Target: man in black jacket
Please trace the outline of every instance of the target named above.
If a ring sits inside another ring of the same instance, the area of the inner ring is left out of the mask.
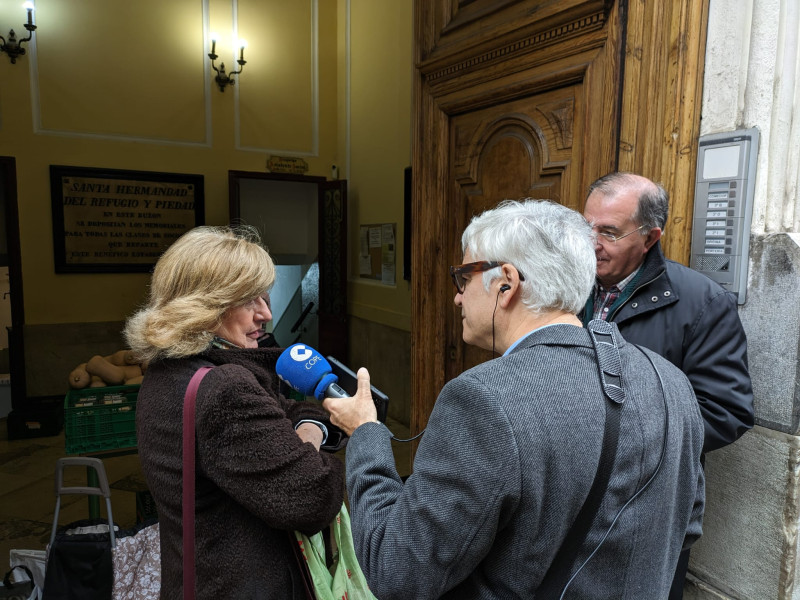
[[[735,297],[706,276],[664,257],[659,241],[667,221],[669,196],[661,186],[642,176],[626,173],[611,173],[594,182],[590,187],[583,214],[596,232],[597,282],[583,312],[584,325],[594,318],[616,322],[625,340],[648,348],[662,355],[684,372],[692,384],[705,424],[704,453],[732,443],[753,426],[753,397],[747,362],[746,339],[738,314]],[[688,550],[681,555],[669,599],[681,599],[688,560]]]

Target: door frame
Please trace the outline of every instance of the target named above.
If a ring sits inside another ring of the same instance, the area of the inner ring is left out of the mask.
[[[12,323],[8,338],[9,343],[12,408],[21,411],[26,399],[26,386],[24,360],[24,340],[23,329],[25,321],[24,309],[23,279],[22,274],[16,168],[16,161],[14,157],[0,156],[0,184],[3,188],[5,211],[4,215],[9,259],[9,273],[11,313]]]
[[[328,180],[322,176],[311,176],[299,174],[268,173],[231,170],[229,174],[229,212],[231,223],[237,222],[240,217],[240,181],[247,179],[296,182],[316,185],[318,190],[318,243],[320,282],[320,305],[317,312],[319,323],[319,351],[345,361],[348,355],[346,236],[347,232],[346,192],[346,180]]]

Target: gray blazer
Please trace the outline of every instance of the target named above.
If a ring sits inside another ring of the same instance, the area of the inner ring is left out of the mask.
[[[440,393],[415,458],[413,473],[403,485],[394,466],[389,431],[379,423],[364,424],[354,432],[347,449],[347,481],[355,546],[359,561],[374,594],[382,600],[414,598],[533,598],[589,491],[598,466],[606,413],[595,356],[587,330],[569,325],[555,325],[536,330],[507,355],[476,366],[448,383]],[[667,361],[649,352],[663,379],[669,418],[667,446],[658,476],[621,514],[597,553],[577,576],[564,597],[588,599],[666,598],[680,551],[700,537],[704,499],[704,478],[700,463],[704,426],[687,377]],[[580,557],[574,559],[579,565],[603,537],[621,506],[651,477],[659,461],[665,433],[664,400],[655,371],[641,350],[621,340],[623,386],[627,395],[622,411],[618,450],[608,490]]]

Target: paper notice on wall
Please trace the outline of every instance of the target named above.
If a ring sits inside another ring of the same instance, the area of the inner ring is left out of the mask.
[[[369,245],[369,228],[365,226],[360,226],[360,238],[359,243],[360,247],[359,256],[359,276],[369,276],[371,273],[371,259]]]
[[[359,231],[359,275],[363,278],[378,280],[385,285],[396,285],[396,223],[361,225]]]
[[[368,253],[367,255],[359,255],[359,274],[362,276],[369,276],[371,273],[371,257]]]
[[[381,248],[382,244],[382,226],[371,226],[368,228],[369,232],[369,248]]]
[[[396,277],[396,273],[395,258],[396,250],[394,230],[395,225],[392,223],[381,225],[381,282],[386,285],[395,285]]]

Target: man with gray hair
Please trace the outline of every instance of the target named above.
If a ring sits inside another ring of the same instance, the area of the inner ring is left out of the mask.
[[[585,325],[595,318],[616,323],[626,340],[645,347],[664,357],[686,374],[694,390],[705,424],[704,453],[731,443],[752,427],[754,422],[752,386],[748,370],[746,336],[739,318],[735,297],[706,276],[676,262],[665,259],[659,242],[667,221],[669,196],[663,187],[640,175],[619,172],[606,175],[591,184],[583,213],[596,232],[597,282],[582,314]],[[675,600],[682,598],[689,555],[688,550],[682,554],[669,598]]]
[[[413,473],[404,484],[392,459],[391,432],[377,420],[366,369],[358,370],[359,390],[354,398],[324,400],[333,422],[351,435],[345,457],[355,550],[373,593],[382,600],[417,598],[514,598],[651,599],[665,597],[680,551],[700,537],[705,484],[700,464],[703,424],[687,377],[663,358],[624,342],[615,325],[595,320],[585,330],[577,316],[594,282],[595,259],[591,228],[579,213],[549,201],[506,201],[474,218],[462,236],[463,264],[450,268],[462,321],[464,341],[502,355],[472,368],[447,383],[439,395],[415,458]]]

